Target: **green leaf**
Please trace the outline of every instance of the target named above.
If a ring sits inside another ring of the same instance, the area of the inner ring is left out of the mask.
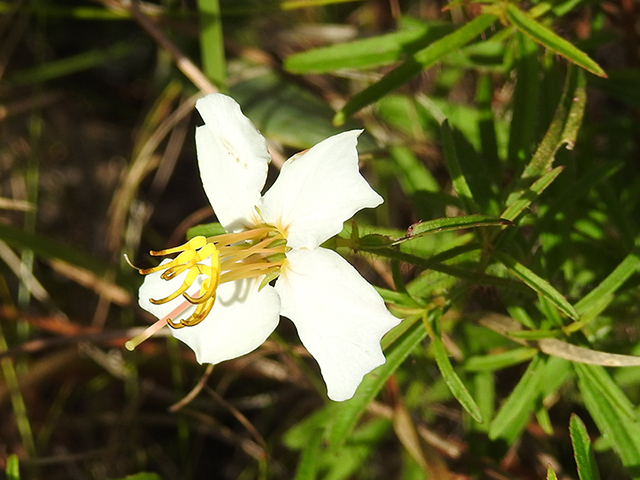
[[[12,454],[7,457],[5,472],[6,474],[6,480],[20,480],[19,458],[16,454]]]
[[[71,264],[90,270],[95,273],[100,274],[104,274],[108,268],[106,264],[100,261],[93,256],[65,244],[59,243],[53,240],[38,234],[31,233],[0,222],[0,239],[12,246],[19,249],[30,249],[38,256],[49,259],[58,259]]]
[[[598,480],[600,479],[590,438],[583,422],[574,412],[570,419],[570,434],[579,476],[580,480]]]
[[[589,365],[581,363],[573,363],[574,370],[576,371],[581,381],[589,388],[595,387],[598,397],[606,400],[618,413],[628,421],[639,421],[638,415],[635,411],[633,406],[628,398],[603,367],[595,365]]]
[[[474,198],[466,178],[460,164],[457,153],[452,130],[449,125],[448,120],[444,119],[441,123],[441,130],[444,154],[445,160],[451,179],[453,187],[458,196],[463,202],[468,213],[476,212],[480,210]]]
[[[482,415],[478,406],[466,387],[453,368],[439,334],[436,324],[430,323],[424,318],[425,326],[428,331],[432,341],[432,346],[436,362],[444,380],[453,395],[474,420],[479,423],[483,422]]]
[[[518,191],[514,196],[509,198],[509,205],[500,216],[509,221],[514,221],[534,200],[538,198],[543,191],[551,184],[564,169],[564,167],[559,166],[544,175],[525,190]]]
[[[531,359],[539,352],[534,348],[517,348],[506,352],[479,356],[474,356],[467,359],[464,365],[464,369],[468,371],[494,371],[521,363]]]
[[[323,438],[319,431],[317,434],[311,437],[303,450],[301,458],[296,471],[295,480],[313,480],[316,478],[320,460],[322,443],[323,443]]]
[[[512,167],[517,169],[527,160],[533,150],[534,140],[538,120],[540,88],[540,63],[538,58],[536,44],[527,37],[521,34],[515,34],[513,40],[513,47],[515,51],[515,67],[516,81],[513,96],[512,117],[509,130],[508,160]]]
[[[424,49],[416,53],[408,60],[392,70],[380,80],[354,96],[341,110],[337,112],[333,120],[335,125],[342,125],[348,117],[362,108],[378,100],[382,97],[405,83],[425,69],[430,67],[450,53],[460,48],[482,33],[496,21],[497,17],[490,15],[481,15],[449,35],[433,43]]]
[[[330,46],[307,51],[289,56],[284,63],[285,69],[294,74],[325,73],[343,69],[357,69],[372,68],[392,63],[423,48],[453,31],[454,26],[449,24],[424,24],[412,21],[409,28],[396,32],[383,35]]]
[[[628,399],[606,373],[603,368],[589,365],[573,364],[579,379],[578,385],[585,404],[598,428],[606,437],[634,480],[640,479],[640,423]],[[605,383],[599,383],[605,378]]]
[[[24,85],[44,82],[96,67],[116,60],[130,54],[133,50],[133,45],[128,41],[124,41],[116,44],[106,49],[97,49],[42,64],[36,67],[25,70],[15,72],[6,80],[10,82]]]
[[[557,151],[565,143],[569,149],[573,148],[584,113],[586,102],[586,80],[583,72],[572,68],[568,74],[562,96],[559,102],[550,125],[534,155],[522,174],[522,179],[536,178],[545,173],[551,168]]]
[[[226,84],[226,69],[220,6],[219,0],[198,0],[197,3],[200,19],[200,44],[203,70],[207,77],[219,87],[224,89]]]
[[[518,262],[510,256],[502,252],[496,252],[495,257],[506,266],[509,271],[521,280],[532,289],[555,305],[561,311],[573,320],[577,321],[579,316],[574,307],[549,283]]]
[[[155,473],[145,472],[141,472],[139,473],[120,478],[120,479],[117,480],[162,480],[161,476]]]
[[[572,44],[531,18],[523,12],[515,5],[510,3],[507,7],[505,14],[508,20],[520,31],[534,39],[538,43],[564,57],[571,62],[598,76],[603,77],[607,76],[603,69],[585,53],[580,50]]]
[[[334,112],[326,102],[298,85],[270,71],[233,85],[230,89],[230,93],[240,104],[244,113],[255,125],[265,137],[299,149],[306,149],[323,140],[344,130],[334,127],[331,122]],[[358,139],[358,152],[365,153],[380,149],[365,131]],[[344,126],[350,129],[361,128],[361,124],[351,121]]]
[[[557,476],[552,466],[550,465],[549,464],[547,471],[547,475],[546,480],[558,480]]]
[[[197,226],[192,227],[187,230],[186,239],[189,240],[197,236],[211,237],[227,233],[220,223],[214,221],[214,223],[195,225]]]
[[[421,236],[433,233],[454,230],[469,228],[501,226],[512,226],[513,224],[508,220],[493,216],[475,214],[466,216],[450,217],[417,223],[410,226],[405,237],[393,241],[393,245],[397,245],[406,241],[415,239]]]
[[[390,377],[400,366],[409,354],[423,341],[427,334],[421,322],[415,322],[401,338],[395,342],[395,346],[386,356],[386,363],[364,378],[353,398],[334,406],[334,417],[327,427],[327,436],[330,446],[334,449],[338,449],[345,441],[370,403],[376,396]],[[411,320],[406,318],[405,322]]]
[[[600,300],[611,300],[614,293],[635,273],[640,269],[640,235],[635,240],[635,246],[631,253],[625,257],[623,261],[597,286],[578,302],[576,304],[576,310],[581,315],[587,315],[595,308],[603,309],[603,306],[599,306]]]
[[[510,395],[495,416],[490,426],[489,433],[489,438],[493,440],[500,438],[505,439],[509,444],[516,440],[525,428],[530,416],[535,410],[536,406],[536,402],[539,397],[541,385],[544,379],[545,368],[545,363],[540,356],[535,356],[520,380]]]
[[[392,146],[389,150],[390,155],[394,162],[399,168],[402,175],[403,182],[402,183],[407,193],[413,194],[418,191],[439,192],[441,188],[433,175],[426,167],[413,153],[410,149],[404,146]]]

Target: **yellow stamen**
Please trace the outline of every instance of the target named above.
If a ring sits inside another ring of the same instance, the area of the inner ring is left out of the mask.
[[[157,305],[168,303],[181,296],[186,300],[167,316],[128,342],[125,346],[131,350],[154,333],[165,324],[173,328],[180,328],[197,325],[209,315],[215,303],[218,284],[243,279],[264,276],[263,285],[278,277],[281,267],[285,260],[287,251],[286,240],[280,231],[271,226],[263,225],[257,228],[238,233],[226,234],[208,238],[200,236],[195,237],[182,245],[164,250],[150,252],[154,257],[178,253],[174,259],[154,267],[146,269],[137,269],[143,275],[161,272],[160,278],[169,281],[186,272],[185,280],[174,292],[162,299],[150,299],[151,303]],[[187,293],[200,276],[206,277],[202,280],[197,296]],[[191,305],[196,305],[190,316],[179,321],[174,320]]]

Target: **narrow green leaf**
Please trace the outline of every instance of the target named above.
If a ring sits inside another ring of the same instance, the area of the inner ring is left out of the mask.
[[[607,372],[604,367],[595,365],[589,365],[581,363],[573,363],[574,370],[578,373],[581,380],[588,386],[597,388],[597,396],[607,400],[608,403],[622,416],[627,420],[632,421],[639,421],[638,415],[635,411],[633,406],[628,398]]]
[[[393,63],[423,48],[453,31],[454,26],[449,24],[419,24],[415,22],[411,22],[410,28],[396,32],[383,35],[330,46],[307,51],[289,56],[284,63],[285,69],[294,74],[325,73],[343,69],[357,69],[372,68]]]
[[[356,392],[353,398],[340,404],[335,405],[333,421],[327,425],[327,436],[330,446],[334,449],[339,448],[344,442],[369,404],[376,396],[389,378],[400,366],[406,358],[426,337],[427,333],[422,323],[416,322],[395,344],[391,352],[386,354],[386,363],[373,373],[366,376]]]
[[[638,468],[640,464],[640,424],[629,401],[608,376],[602,367],[598,367],[579,364],[573,364],[579,379],[578,385],[585,404],[598,428],[605,436],[628,470],[634,480],[640,479],[640,472]],[[609,378],[607,384],[603,385],[598,381],[602,379],[603,375]],[[629,407],[633,416],[627,416]]]
[[[498,143],[494,115],[492,107],[493,102],[494,88],[491,75],[487,74],[483,74],[478,79],[478,83],[476,89],[476,100],[479,116],[478,125],[480,133],[481,149],[484,164],[492,178],[495,185],[499,185],[502,180],[502,167],[498,150]]]
[[[444,154],[445,160],[451,179],[453,187],[458,196],[463,202],[468,213],[473,213],[480,210],[474,198],[471,190],[460,165],[457,153],[452,130],[446,118],[441,124],[441,130]]]
[[[564,169],[564,167],[559,166],[544,175],[525,190],[520,191],[514,196],[509,198],[509,204],[508,206],[501,215],[500,217],[513,222],[535,199],[539,197],[542,192],[551,184]]]
[[[404,146],[394,146],[389,149],[390,155],[394,162],[399,168],[403,180],[402,184],[408,194],[413,194],[419,191],[440,192],[440,187],[437,181],[431,173],[426,167],[413,153],[410,149]]]
[[[496,21],[497,17],[490,15],[481,15],[449,35],[433,43],[424,49],[416,53],[409,59],[384,76],[381,80],[375,83],[356,95],[334,116],[334,125],[342,125],[347,118],[362,108],[376,101],[393,90],[406,83],[422,71],[436,63],[450,53],[468,43],[487,29]]]
[[[559,196],[555,198],[553,202],[538,221],[536,227],[537,232],[545,232],[554,219],[558,212],[562,211],[590,193],[598,183],[605,179],[610,177],[621,169],[623,163],[618,163],[610,164],[606,164],[597,166],[571,184],[568,188],[564,189]]]
[[[133,49],[131,42],[125,41],[114,45],[106,49],[97,49],[49,62],[27,70],[18,71],[9,76],[7,81],[18,84],[31,84],[44,82],[96,67],[100,65],[114,61],[131,53]]]
[[[570,419],[570,432],[571,440],[574,452],[574,457],[576,461],[578,473],[580,480],[598,480],[600,479],[590,438],[583,422],[574,412]]]
[[[625,257],[623,261],[597,286],[578,302],[576,304],[575,308],[580,315],[587,315],[592,310],[597,307],[601,299],[611,298],[611,295],[617,291],[630,277],[640,269],[640,235],[635,240],[635,246],[631,253]]]
[[[262,75],[254,76],[230,87],[230,93],[240,104],[244,113],[255,125],[265,137],[299,149],[307,149],[325,139],[342,131],[331,124],[334,112],[325,101],[296,84],[271,71]],[[380,149],[365,131],[358,139],[358,152],[364,153]],[[346,127],[353,130],[362,126],[354,121],[347,123]]]
[[[550,465],[549,464],[547,471],[547,475],[546,480],[558,480],[557,476],[552,466]]]
[[[531,18],[523,12],[514,4],[508,4],[505,14],[508,20],[519,30],[532,38],[538,43],[564,57],[571,62],[598,76],[603,77],[607,76],[603,69],[585,53],[580,50],[572,44]]]
[[[200,38],[200,44],[203,70],[207,77],[218,87],[224,89],[226,84],[226,70],[221,15],[219,0],[198,0],[197,4],[200,16],[200,23],[201,27]]]
[[[536,401],[539,397],[540,388],[541,384],[544,379],[545,363],[540,356],[535,356],[520,380],[510,395],[495,416],[490,426],[489,433],[489,438],[493,440],[500,438],[505,439],[508,443],[512,443],[522,432],[528,423],[530,415],[534,412],[536,405]]]
[[[467,359],[464,365],[464,369],[468,371],[494,371],[521,363],[531,359],[539,352],[534,348],[516,348],[502,353],[479,356],[474,356]]]
[[[203,224],[197,225],[188,229],[186,235],[187,241],[197,236],[210,237],[225,234],[226,232],[224,228],[219,222],[213,222],[215,223]]]
[[[319,463],[323,438],[319,431],[317,435],[312,436],[303,450],[301,458],[296,471],[295,480],[312,480],[316,479]]]
[[[425,318],[425,325],[428,329],[432,342],[432,346],[436,362],[444,380],[453,395],[474,420],[479,423],[483,422],[482,415],[478,406],[466,387],[453,368],[448,355],[437,330],[437,325],[432,324],[428,324]]]
[[[512,117],[509,130],[508,160],[512,168],[517,169],[529,158],[534,147],[534,136],[537,130],[540,90],[540,65],[535,42],[524,35],[516,33],[513,39],[513,47],[515,51],[515,65],[516,82],[513,96]]]
[[[133,474],[122,478],[117,480],[162,480],[162,477],[155,473],[145,472],[140,472],[142,473]]]
[[[6,224],[0,222],[0,240],[4,241],[11,246],[20,249],[30,249],[37,255],[49,259],[58,259],[77,266],[90,270],[95,273],[103,274],[107,271],[108,266],[94,257],[84,252],[64,244],[56,242],[39,234],[30,233]]]
[[[506,266],[508,270],[536,292],[547,299],[552,303],[561,311],[573,320],[577,321],[579,316],[574,307],[549,283],[518,262],[509,255],[502,252],[496,252],[495,257]]]
[[[575,142],[578,130],[581,124],[586,103],[586,81],[583,71],[571,69],[567,76],[562,96],[559,102],[550,125],[534,155],[522,174],[523,179],[539,177],[548,171],[552,166],[556,153],[561,146],[566,144],[571,150]]]
[[[7,480],[20,480],[19,458],[16,454],[12,454],[7,458],[5,471]]]
[[[469,228],[501,226],[509,226],[514,225],[509,221],[502,218],[487,215],[473,214],[473,215],[450,217],[421,222],[415,224],[410,226],[405,237],[396,240],[392,243],[395,245],[432,233]]]

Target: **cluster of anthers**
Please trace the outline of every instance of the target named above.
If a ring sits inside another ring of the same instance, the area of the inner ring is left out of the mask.
[[[169,281],[186,272],[184,280],[179,288],[165,298],[149,300],[152,304],[159,305],[170,302],[181,296],[185,299],[183,303],[153,327],[127,342],[127,348],[132,350],[165,323],[175,329],[197,325],[209,315],[215,303],[217,289],[220,284],[253,277],[264,276],[260,289],[279,276],[288,251],[285,236],[273,226],[263,225],[243,232],[224,234],[212,237],[197,236],[182,245],[164,250],[149,252],[153,256],[163,256],[178,253],[176,257],[155,267],[144,269],[135,267],[142,276],[162,271],[161,280]],[[188,317],[175,321],[176,318],[192,305],[196,308]],[[197,280],[201,280],[198,292],[191,288]]]

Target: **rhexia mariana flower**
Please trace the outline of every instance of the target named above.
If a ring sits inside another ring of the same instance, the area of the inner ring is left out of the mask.
[[[196,107],[206,123],[196,130],[197,155],[203,186],[218,219],[227,233],[210,238],[196,237],[180,247],[151,253],[155,255],[179,254],[172,260],[165,260],[157,267],[139,270],[147,276],[138,294],[141,307],[170,324],[174,336],[193,349],[199,362],[214,364],[249,353],[262,344],[277,326],[281,314],[293,322],[303,344],[318,363],[331,399],[339,401],[351,398],[364,376],[385,361],[380,345],[382,336],[400,322],[386,308],[382,299],[372,286],[337,253],[319,246],[342,230],[343,223],[361,209],[376,207],[384,201],[359,173],[356,145],[361,129],[339,133],[286,160],[274,185],[262,196],[270,158],[265,140],[233,99],[221,94],[212,94],[198,100]]]

